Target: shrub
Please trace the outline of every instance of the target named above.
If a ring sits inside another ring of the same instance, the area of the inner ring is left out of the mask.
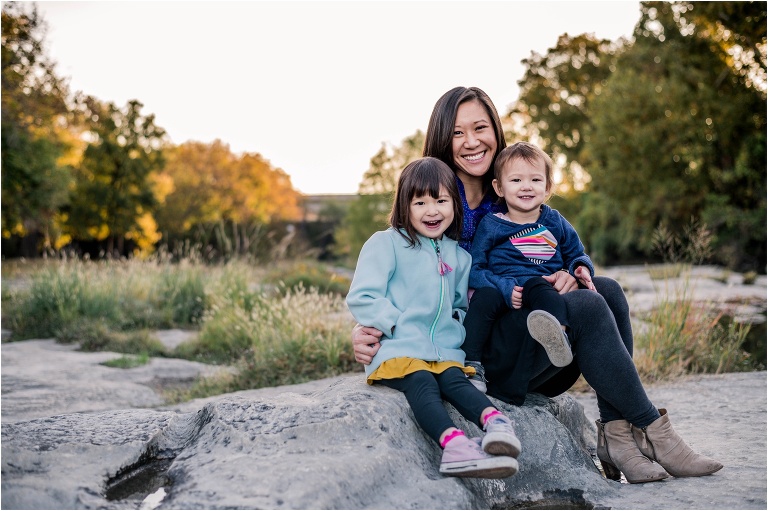
[[[267,293],[242,293],[225,297],[220,303],[215,303],[206,315],[198,340],[185,348],[186,355],[234,365],[237,372],[202,380],[185,397],[200,397],[223,392],[304,382],[360,369],[355,361],[349,337],[353,322],[341,297],[298,286],[275,296]]]

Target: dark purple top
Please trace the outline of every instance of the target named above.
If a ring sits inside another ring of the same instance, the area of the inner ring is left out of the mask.
[[[465,189],[461,180],[457,176],[455,177],[462,203],[464,217],[463,221],[461,237],[458,244],[467,251],[471,251],[472,240],[474,237],[477,227],[484,216],[489,213],[506,212],[506,206],[504,203],[498,204],[496,194],[491,190],[486,194],[477,208],[471,209],[467,203]]]

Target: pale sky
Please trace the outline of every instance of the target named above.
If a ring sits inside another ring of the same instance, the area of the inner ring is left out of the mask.
[[[640,2],[619,1],[341,1],[279,1],[152,1],[37,2],[39,11],[47,22],[47,54],[57,62],[57,73],[69,79],[70,87],[122,107],[132,98],[144,103],[143,114],[154,114],[156,124],[166,130],[172,142],[222,140],[234,153],[256,152],[290,175],[294,187],[302,193],[355,193],[371,159],[384,143],[396,145],[419,129],[425,131],[433,106],[442,93],[456,86],[476,86],[488,93],[502,116],[519,96],[517,82],[524,74],[520,60],[555,46],[559,35],[589,33],[612,40],[630,35],[639,17]]]

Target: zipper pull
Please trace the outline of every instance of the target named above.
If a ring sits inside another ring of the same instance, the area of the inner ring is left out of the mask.
[[[438,244],[433,239],[432,242],[436,252],[438,260],[438,273],[442,276],[454,270],[449,266],[449,265],[442,260],[440,249]]]

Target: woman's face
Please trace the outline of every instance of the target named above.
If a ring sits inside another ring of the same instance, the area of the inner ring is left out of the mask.
[[[463,103],[458,107],[454,129],[452,147],[454,163],[457,167],[460,179],[462,173],[475,178],[482,178],[490,168],[497,150],[496,134],[488,114],[481,102],[477,100],[471,100]]]

